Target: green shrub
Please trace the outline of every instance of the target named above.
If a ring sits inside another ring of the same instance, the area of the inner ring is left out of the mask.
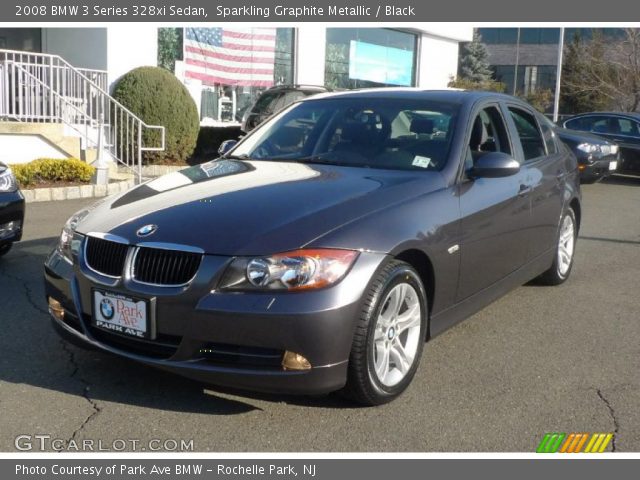
[[[161,125],[165,127],[166,137],[166,147],[164,152],[144,152],[144,163],[183,163],[192,155],[195,148],[199,130],[199,118],[196,105],[185,86],[171,73],[161,68],[155,67],[141,67],[133,70],[123,76],[118,82],[114,89],[113,96],[121,103],[149,125]],[[143,145],[151,147],[160,146],[160,133],[156,131],[146,130],[143,136]]]
[[[96,169],[80,160],[74,158],[64,159],[59,159],[41,158],[26,164],[15,164],[10,166],[15,175],[18,182],[21,187],[27,187],[43,183],[69,182],[78,183],[89,183]]]

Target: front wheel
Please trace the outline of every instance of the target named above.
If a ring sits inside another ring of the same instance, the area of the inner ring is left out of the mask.
[[[563,215],[560,224],[560,228],[554,261],[549,269],[541,275],[540,279],[544,284],[551,285],[558,285],[566,281],[570,274],[572,269],[578,229],[575,214],[570,206]]]
[[[377,274],[368,287],[361,315],[357,325],[349,361],[348,378],[344,393],[357,402],[366,405],[377,405],[389,402],[399,396],[410,384],[418,367],[426,336],[427,308],[427,297],[419,275],[409,264],[399,261],[391,261]]]

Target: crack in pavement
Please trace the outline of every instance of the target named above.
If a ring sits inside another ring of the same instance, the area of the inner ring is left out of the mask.
[[[37,302],[33,295],[33,291],[28,284],[29,280],[16,276],[12,274],[8,273],[6,269],[1,269],[0,274],[1,274],[10,279],[14,280],[20,284],[23,288],[25,292],[25,296],[28,303],[32,308],[41,313],[48,316],[49,314],[48,310],[40,306]]]
[[[64,339],[60,339],[60,343],[63,351],[67,354],[68,360],[73,369],[68,378],[75,378],[83,385],[82,396],[90,405],[92,409],[91,414],[86,417],[79,427],[75,429],[67,443],[74,441],[77,436],[93,418],[101,412],[101,408],[89,395],[91,384],[83,378],[77,376],[79,370],[79,366],[75,358],[75,354]],[[21,284],[25,292],[25,298],[30,306],[35,310],[45,315],[49,316],[48,310],[39,305],[34,297],[32,288],[28,285],[29,280],[17,276],[12,274],[8,273],[6,269],[0,269],[0,274]]]
[[[69,348],[67,342],[62,339],[60,339],[63,351],[67,353],[69,362],[72,366],[73,370],[70,375],[70,378],[76,378],[83,386],[83,391],[82,396],[90,405],[93,411],[85,419],[78,428],[76,428],[67,442],[67,446],[70,442],[75,441],[77,436],[95,416],[101,413],[102,409],[95,400],[92,399],[89,394],[91,385],[87,380],[82,377],[77,377],[79,370],[79,366],[76,360],[73,350]]]
[[[611,418],[612,418],[614,426],[614,432],[611,443],[612,443],[612,452],[616,452],[616,438],[619,432],[620,427],[614,410],[612,406],[608,400],[604,396],[600,389],[595,389],[598,396],[604,403],[608,409]]]

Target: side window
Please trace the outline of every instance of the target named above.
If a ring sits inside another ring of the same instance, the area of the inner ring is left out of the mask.
[[[548,123],[544,121],[540,122],[540,123],[545,144],[549,155],[554,154],[558,152],[557,146],[555,142],[555,135],[552,129]]]
[[[507,132],[503,118],[496,107],[492,106],[480,111],[476,117],[472,126],[465,162],[465,170],[471,169],[478,158],[488,152],[502,152],[510,155],[512,154]]]
[[[639,137],[638,124],[632,120],[619,118],[617,121],[619,126],[619,133],[623,135],[634,137]]]
[[[513,119],[519,136],[523,151],[525,161],[534,159],[546,155],[545,144],[534,116],[527,112],[518,108],[510,107],[509,110]]]
[[[582,119],[578,118],[579,119],[568,120],[570,121],[565,122],[564,127],[569,129],[578,130],[584,130],[583,123]]]
[[[590,123],[589,127],[584,130],[590,131],[596,133],[610,133],[609,121],[605,118],[594,118]]]

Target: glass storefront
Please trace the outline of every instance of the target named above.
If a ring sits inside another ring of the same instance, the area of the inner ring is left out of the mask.
[[[417,35],[396,30],[377,28],[328,28],[326,32],[325,85],[333,89],[346,89],[395,86],[415,86],[416,76],[416,67]]]

